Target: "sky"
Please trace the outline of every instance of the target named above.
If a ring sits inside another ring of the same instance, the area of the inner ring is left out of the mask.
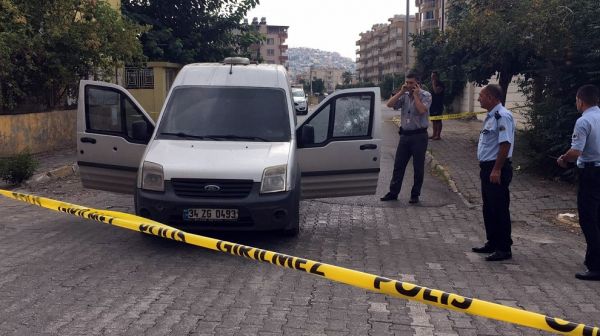
[[[341,53],[341,55],[356,60],[356,41],[360,38],[359,33],[369,31],[373,25],[379,23],[388,23],[387,19],[392,17],[396,14],[406,14],[406,0],[260,0],[260,4],[248,12],[247,16],[250,23],[253,17],[266,17],[268,24],[289,26],[287,44],[290,48],[306,47]],[[410,0],[410,14],[414,15],[417,9],[414,5],[414,0]]]

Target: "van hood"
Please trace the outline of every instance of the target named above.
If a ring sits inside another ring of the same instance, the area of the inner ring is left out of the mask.
[[[165,181],[175,178],[226,179],[244,179],[260,182],[265,168],[272,166],[287,164],[289,158],[291,142],[251,142],[217,141],[165,140],[156,140],[151,142],[145,157],[145,161],[150,161],[162,165]]]
[[[293,101],[297,103],[306,101],[306,98],[304,97],[293,97]]]

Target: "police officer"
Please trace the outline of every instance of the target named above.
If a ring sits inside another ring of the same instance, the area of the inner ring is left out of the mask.
[[[509,188],[513,173],[511,160],[514,146],[514,123],[512,113],[502,105],[503,90],[499,85],[489,84],[481,90],[478,100],[482,108],[488,111],[480,134],[477,153],[480,167],[481,188],[483,204],[483,213],[487,242],[481,247],[472,248],[473,252],[490,254],[484,260],[491,261],[498,261],[512,258],[511,247],[512,243],[511,234],[511,222],[509,208],[510,201]]]
[[[414,204],[419,203],[419,198],[424,178],[424,170],[425,158],[428,142],[428,136],[427,132],[429,115],[429,109],[432,101],[431,94],[421,88],[418,76],[414,73],[407,73],[405,83],[399,91],[389,99],[387,106],[391,108],[401,108],[401,126],[399,130],[400,137],[396,152],[393,173],[390,183],[389,192],[380,199],[382,201],[396,201],[400,192],[406,167],[412,156],[414,175],[414,180],[409,203]]]
[[[584,264],[588,270],[584,272],[576,273],[575,277],[582,280],[591,280],[600,281],[600,146],[600,109],[598,105],[600,97],[600,89],[593,85],[584,85],[578,89],[576,96],[576,109],[583,114],[576,122],[572,136],[571,148],[557,159],[557,164],[565,169],[568,162],[576,161],[579,172],[579,185],[577,197],[577,203],[579,215],[579,223],[585,238],[587,246]]]

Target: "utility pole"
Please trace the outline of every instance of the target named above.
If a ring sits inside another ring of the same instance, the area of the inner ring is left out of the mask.
[[[405,0],[406,2],[406,14],[405,23],[404,44],[405,65],[404,69],[406,74],[408,72],[409,60],[409,44],[408,40],[409,36],[409,27],[410,15],[409,11],[410,5],[410,0]]]
[[[315,95],[313,93],[313,84],[312,75],[313,65],[310,65],[309,77],[310,83],[310,90],[311,96]]]

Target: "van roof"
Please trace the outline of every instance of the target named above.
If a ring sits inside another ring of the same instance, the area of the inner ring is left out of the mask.
[[[218,63],[197,63],[187,65],[181,69],[172,86],[188,85],[211,86],[238,86],[261,87],[271,87],[286,88],[288,84],[285,68],[281,65],[265,64],[233,65]]]

